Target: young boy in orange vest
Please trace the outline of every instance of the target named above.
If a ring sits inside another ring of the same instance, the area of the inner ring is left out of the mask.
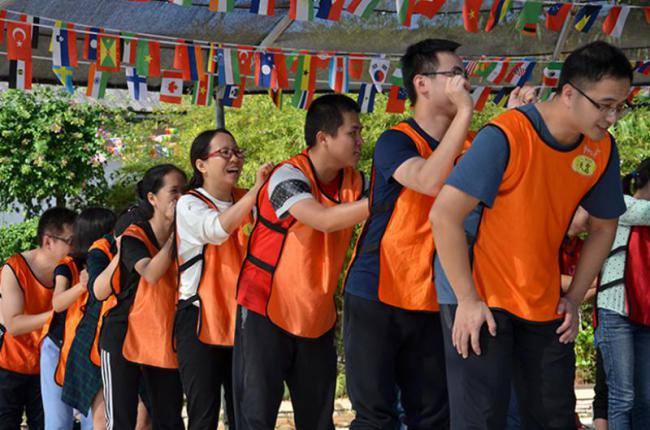
[[[564,61],[556,96],[549,101],[506,112],[495,119],[477,135],[470,149],[455,168],[438,196],[430,214],[442,270],[436,270],[436,284],[441,288],[445,273],[448,278],[446,300],[441,302],[452,429],[504,429],[511,385],[513,381],[524,428],[565,429],[575,428],[574,359],[573,342],[578,332],[579,320],[578,307],[609,251],[617,227],[617,217],[625,211],[619,176],[619,159],[614,140],[607,130],[626,109],[626,100],[632,79],[632,67],[622,51],[604,42],[595,42],[576,50]],[[566,294],[561,295],[559,253],[562,241],[576,209],[580,205],[590,213],[590,227],[572,283]],[[469,253],[465,229],[473,231]]]
[[[306,150],[278,165],[257,196],[258,219],[251,233],[248,250],[238,281],[238,311],[233,362],[234,398],[237,430],[270,430],[274,428],[286,381],[293,405],[297,430],[333,430],[333,408],[336,380],[335,326],[337,317],[334,296],[354,225],[368,216],[368,202],[362,195],[364,188],[363,176],[355,167],[360,157],[362,141],[358,104],[344,95],[325,95],[315,100],[308,110],[305,126]]]
[[[27,414],[27,422],[30,429],[44,429],[44,423],[40,384],[39,369],[41,332],[51,313],[53,288],[54,271],[59,261],[71,251],[72,229],[75,218],[74,212],[64,208],[53,208],[44,212],[39,221],[37,232],[39,247],[33,250],[16,254],[8,259],[2,270],[0,286],[2,313],[7,332],[0,347],[0,428],[10,430],[19,430],[22,422],[23,412]],[[56,333],[43,333],[49,336],[56,336]]]

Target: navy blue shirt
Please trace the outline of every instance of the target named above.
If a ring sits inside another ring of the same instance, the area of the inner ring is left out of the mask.
[[[509,148],[506,136],[497,127],[488,125],[477,134],[471,147],[452,171],[446,183],[478,199],[480,203],[468,216],[465,221],[465,227],[471,259],[471,250],[472,240],[476,235],[481,214],[484,207],[491,207],[498,192],[509,157]],[[606,170],[598,181],[579,204],[594,217],[606,219],[616,218],[625,212],[626,208],[623,198],[619,165],[619,156],[613,137],[612,140],[612,151]],[[518,109],[527,116],[542,139],[551,147],[563,151],[572,150],[580,144],[582,137],[572,146],[561,145],[551,134],[535,105],[527,105]],[[457,301],[442,268],[437,254],[434,262],[435,280],[439,304],[455,304]],[[476,176],[480,171],[480,177]]]
[[[345,286],[345,292],[371,300],[378,301],[379,261],[379,250],[378,246],[392,213],[392,209],[403,186],[393,178],[394,171],[406,161],[420,155],[414,142],[403,132],[395,130],[386,130],[379,138],[374,148],[373,163],[375,175],[372,193],[373,198],[372,203],[371,214],[365,226],[362,237],[358,245],[356,257],[349,271]],[[414,121],[411,117],[407,122],[418,134],[425,138],[430,148],[434,151],[439,142],[430,136]],[[389,210],[383,210],[375,212],[379,208],[389,208]]]

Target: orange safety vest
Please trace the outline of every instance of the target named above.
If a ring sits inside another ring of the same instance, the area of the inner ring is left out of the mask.
[[[22,374],[37,375],[40,371],[40,352],[41,328],[17,337],[5,332],[3,343],[0,347],[0,368]],[[53,288],[49,288],[43,285],[35,276],[24,257],[20,254],[16,254],[7,260],[6,264],[11,268],[23,292],[24,308],[23,314],[33,315],[42,313],[52,309],[52,302]]]
[[[368,223],[364,224],[364,228],[358,238],[354,256],[351,260],[350,268],[354,262],[357,253],[372,252],[379,250],[379,268],[378,297],[381,302],[402,309],[417,311],[438,311],[439,307],[434,283],[433,262],[435,247],[433,235],[429,220],[429,212],[436,198],[421,193],[406,187],[402,187],[394,204],[377,207],[372,206],[374,188],[375,170],[373,165],[371,181],[370,207],[373,214],[390,211],[391,215],[379,243],[369,243],[363,240]],[[402,122],[391,129],[405,133],[415,145],[420,157],[427,159],[434,153],[426,139],[421,135],[407,122]],[[464,145],[464,150],[470,146],[474,133],[469,132]]]
[[[226,241],[219,245],[208,244],[204,245],[202,253],[184,262],[178,257],[179,274],[201,261],[203,262],[201,275],[196,295],[183,302],[178,308],[191,305],[199,300],[199,318],[197,324],[197,336],[201,342],[212,345],[225,346],[234,346],[234,338],[237,302],[236,297],[237,279],[243,262],[252,225],[254,221],[252,214],[247,214],[242,223],[230,236]],[[187,193],[204,202],[213,210],[219,211],[213,202],[198,191],[192,190]],[[232,193],[234,202],[238,201],[246,194],[248,190],[235,188]],[[177,232],[176,239],[178,245],[182,239]]]
[[[141,276],[136,291],[134,301],[129,313],[127,328],[122,351],[124,358],[132,362],[161,368],[176,369],[178,366],[176,354],[172,347],[172,339],[175,308],[178,297],[177,268],[175,264],[171,264],[167,271],[155,284],[150,284]],[[143,242],[153,258],[159,251],[149,238],[143,229],[135,224],[131,224],[122,235],[133,237]]]
[[[120,270],[118,265],[111,278],[112,288],[114,294],[110,295],[107,299],[102,302],[100,313],[92,346],[89,353],[89,358],[91,362],[97,366],[101,365],[99,341],[104,316],[117,304],[117,299],[115,295],[119,290],[119,274]],[[110,244],[107,239],[101,238],[93,243],[89,249],[89,252],[95,249],[102,251],[110,261],[114,256],[110,249]]]
[[[612,141],[609,135],[600,141],[593,141],[585,136],[574,149],[564,151],[553,148],[543,141],[526,115],[518,110],[509,110],[496,118],[490,123],[498,127],[507,137],[509,148],[509,159],[492,208],[484,208],[473,250],[473,274],[477,291],[490,308],[502,309],[525,320],[539,322],[556,320],[560,318],[556,311],[561,291],[560,260],[559,256],[564,237],[577,207],[606,170],[612,151]]]
[[[283,220],[278,220],[270,206],[267,181],[258,194],[259,214],[252,232],[247,253],[238,282],[238,303],[250,310],[267,316],[271,322],[292,335],[309,338],[318,338],[334,327],[336,321],[335,292],[352,233],[352,228],[326,233],[318,231],[289,216]],[[356,169],[347,167],[342,170],[342,178],[338,196],[328,196],[320,187],[314,168],[306,151],[280,164],[290,164],[300,170],[310,181],[312,194],[317,201],[327,207],[360,200],[363,190],[363,177]],[[250,296],[265,296],[265,310],[251,304]]]
[[[54,377],[57,384],[61,386],[63,385],[67,360],[76,332],[78,326],[84,314],[84,306],[89,295],[87,291],[83,291],[85,292],[71,304],[66,311],[64,333],[59,358]],[[70,283],[69,288],[79,283],[79,270],[72,257],[67,256],[58,264],[65,264],[70,269],[72,276]]]

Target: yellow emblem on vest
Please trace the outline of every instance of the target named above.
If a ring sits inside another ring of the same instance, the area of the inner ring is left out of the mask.
[[[241,229],[244,235],[249,237],[252,231],[252,224],[250,223],[248,223],[241,228]]]
[[[576,172],[584,176],[591,176],[595,173],[596,169],[596,164],[595,160],[585,155],[579,155],[574,158],[572,165],[572,169]]]

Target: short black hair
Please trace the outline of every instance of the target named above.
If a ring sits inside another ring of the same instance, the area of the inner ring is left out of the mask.
[[[42,214],[39,220],[37,230],[37,237],[39,246],[43,246],[43,238],[47,235],[60,235],[63,231],[65,225],[73,226],[77,215],[74,211],[64,207],[55,207],[47,210]]]
[[[328,94],[320,97],[313,101],[310,106],[307,113],[304,131],[307,146],[311,148],[316,144],[316,135],[320,130],[332,136],[336,136],[338,129],[344,122],[343,113],[348,112],[354,112],[359,113],[360,109],[356,101],[347,96],[340,94]]]
[[[418,42],[409,46],[401,59],[402,73],[405,87],[410,101],[413,106],[416,102],[417,96],[413,83],[413,78],[418,74],[428,71],[434,71],[438,64],[438,59],[437,54],[441,52],[455,53],[460,44],[456,42],[444,39],[433,39],[429,38]]]
[[[627,79],[632,83],[633,77],[633,69],[629,60],[622,50],[604,41],[597,41],[585,45],[574,50],[566,59],[563,64],[557,88],[558,94],[566,84],[570,82],[577,85],[581,85],[598,82],[604,78]]]

